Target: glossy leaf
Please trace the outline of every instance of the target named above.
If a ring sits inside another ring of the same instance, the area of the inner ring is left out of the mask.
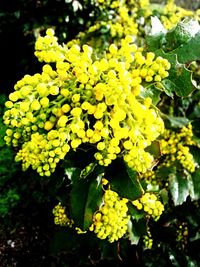
[[[165,41],[166,30],[165,29],[158,17],[151,17],[151,28],[150,32],[146,37],[146,44],[148,48],[149,51],[154,51],[160,49]]]
[[[81,170],[80,168],[72,167],[68,167],[70,168],[65,168],[65,173],[67,176],[70,181],[71,179],[71,182],[73,182],[79,179],[80,177]]]
[[[171,67],[169,71],[169,76],[163,80],[161,82],[165,88],[165,92],[170,96],[170,94],[174,92],[179,96],[184,97],[189,95],[195,88],[194,84],[192,82],[192,72],[188,70],[185,66],[185,65],[179,63],[177,59],[177,55],[174,53],[166,53],[161,49],[154,52],[157,56],[161,56],[169,61],[171,65]]]
[[[172,50],[175,48],[182,47],[187,43],[189,43],[192,38],[196,38],[196,34],[199,32],[200,28],[198,21],[191,19],[189,20],[185,20],[181,21],[173,28],[167,32],[166,37],[166,47],[168,50]],[[184,63],[186,62],[181,62]]]
[[[184,117],[177,117],[169,115],[164,115],[164,118],[169,121],[171,127],[176,128],[182,128],[184,126],[188,125],[190,121],[188,118]]]
[[[175,206],[180,205],[184,202],[185,202],[188,196],[189,196],[193,197],[194,193],[194,190],[192,181],[190,175],[186,176],[182,175],[184,174],[174,173],[169,175],[169,186],[170,192],[172,196],[173,201]]]
[[[134,226],[134,225],[131,220],[129,220],[128,225],[128,229],[129,239],[132,245],[135,244],[133,245],[137,245],[139,241],[140,237],[140,236],[137,232]]]
[[[160,192],[160,197],[161,195],[162,202],[164,205],[168,203],[169,199],[169,197],[167,189],[163,188]]]
[[[197,146],[190,146],[190,152],[193,156],[195,162],[199,165],[200,163],[200,139],[195,137],[193,137],[193,139],[195,142]]]
[[[186,63],[198,60],[200,59],[200,49],[199,45],[200,41],[200,34],[199,32],[196,36],[182,46],[177,48],[178,49],[173,50],[173,53],[176,53],[179,61],[181,63]]]
[[[142,218],[138,220],[129,220],[128,224],[128,228],[129,238],[132,245],[134,244],[137,245],[141,237],[147,233],[147,229],[146,220],[143,218]]]
[[[200,59],[200,49],[199,45],[200,41],[200,26],[197,20],[192,19],[179,22],[176,26],[167,32],[164,28],[160,20],[155,17],[151,17],[151,30],[149,35],[147,35],[146,40],[147,46],[150,51],[155,51],[161,48],[167,53],[177,56],[178,62],[184,64],[190,62],[195,61]]]
[[[92,219],[93,213],[97,210],[102,198],[102,189],[97,180],[89,180],[83,179],[85,180],[80,180],[73,184],[73,186],[70,195],[70,202],[72,218],[74,221],[77,227],[79,227],[83,230],[87,229],[91,224],[92,223]]]
[[[194,191],[194,194],[192,199],[195,200],[196,200],[200,199],[200,170],[198,169],[197,171],[192,174],[192,179]]]
[[[98,208],[102,201],[102,188],[100,184],[99,184],[97,179],[90,184],[88,191],[88,195],[85,207],[84,220],[84,229],[86,229],[91,225],[92,219],[94,213]]]
[[[160,157],[161,155],[161,150],[159,141],[153,141],[150,146],[147,147],[146,150],[147,151],[156,158]]]
[[[109,168],[107,174],[111,185],[111,189],[115,191],[122,197],[128,198],[128,199],[132,200],[136,199],[140,197],[143,191],[143,190],[137,176],[137,174],[135,171],[128,167],[126,163],[121,159],[117,159]]]
[[[166,79],[162,80],[163,89],[168,96],[173,97],[174,91],[177,95],[182,97],[187,96],[195,89],[195,87],[192,81],[192,72],[187,69],[184,64],[190,62],[200,59],[200,27],[197,21],[192,20],[179,23],[176,27],[166,33],[160,25],[155,32],[155,27],[152,27],[156,23],[162,25],[160,21],[153,19],[151,32],[146,38],[147,47],[149,51],[153,51],[157,56],[161,56],[167,59],[171,63],[171,67],[169,71],[169,75]]]

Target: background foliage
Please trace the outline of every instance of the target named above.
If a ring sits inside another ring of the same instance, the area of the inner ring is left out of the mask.
[[[195,188],[197,196],[195,200],[191,199],[190,189],[184,184],[176,183],[180,187],[178,192],[183,192],[183,197],[178,200],[170,199],[169,204],[177,201],[178,205],[172,209],[169,207],[159,221],[152,223],[151,228],[152,238],[157,246],[153,246],[152,249],[144,249],[141,241],[136,245],[131,245],[127,240],[123,240],[119,243],[109,244],[96,239],[91,235],[77,235],[73,229],[54,225],[52,210],[60,199],[65,199],[69,189],[68,179],[63,179],[66,175],[63,167],[49,178],[42,178],[33,171],[22,172],[20,164],[14,162],[15,151],[7,147],[3,139],[6,130],[2,120],[6,98],[13,89],[14,84],[26,73],[33,74],[40,70],[41,66],[33,55],[35,41],[39,32],[44,32],[48,27],[53,26],[60,41],[66,42],[72,39],[81,31],[88,27],[88,22],[92,25],[99,11],[91,1],[82,3],[81,9],[77,1],[63,1],[59,0],[53,1],[18,1],[11,2],[7,1],[1,1],[0,16],[1,62],[3,67],[0,78],[0,188],[0,223],[1,227],[0,250],[1,248],[0,259],[1,266],[20,266],[24,265],[33,266],[103,266],[108,263],[117,266],[199,266],[200,259],[198,251],[200,242],[199,229],[200,222],[199,203],[199,186],[197,181]],[[173,100],[164,95],[162,102],[163,113],[169,114],[168,121],[169,127],[177,130],[192,119],[195,133],[198,139],[200,132],[198,124],[200,116],[199,99],[199,91],[195,91],[191,98],[184,97],[191,92],[187,86],[188,92],[183,93],[184,98],[179,98],[175,94]],[[138,219],[136,233],[145,232],[146,226],[142,220]],[[191,148],[197,162],[200,162],[198,147],[192,146]],[[87,166],[87,162],[82,161],[82,154],[75,167]],[[198,62],[191,66],[195,71],[195,79],[198,84],[199,78],[196,65]],[[199,171],[193,177],[194,181],[198,180]],[[177,193],[171,185],[172,196]],[[180,50],[180,62],[186,60],[181,58],[183,54]],[[70,162],[63,162],[64,166],[70,166]],[[149,45],[154,45],[149,38]],[[73,154],[69,157],[73,159]],[[164,175],[165,171],[160,176]]]

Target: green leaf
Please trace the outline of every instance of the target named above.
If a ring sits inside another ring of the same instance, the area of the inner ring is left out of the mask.
[[[173,98],[174,94],[173,93],[175,90],[176,89],[175,84],[168,79],[167,78],[163,80],[160,82],[160,83],[164,92],[170,97]]]
[[[65,173],[67,176],[70,181],[71,179],[71,182],[74,182],[80,178],[81,170],[80,168],[74,167],[68,167],[70,168],[65,168]]]
[[[147,147],[146,150],[148,152],[152,155],[155,157],[153,158],[157,158],[161,156],[161,152],[160,145],[159,141],[155,140],[157,141],[153,141],[150,146]]]
[[[179,62],[184,64],[190,62],[195,61],[200,59],[200,45],[199,47],[200,39],[200,26],[197,20],[192,19],[188,20],[181,21],[173,28],[166,33],[166,31],[163,26],[159,19],[155,17],[151,17],[151,29],[150,34],[146,38],[146,43],[149,50],[153,52],[157,50],[162,49],[169,54],[176,55]]]
[[[169,256],[168,257],[171,264],[171,266],[176,267],[181,267],[180,263],[179,265],[178,255],[176,251],[177,250],[174,250],[170,248],[169,248],[168,252],[167,250]]]
[[[117,192],[120,196],[121,197],[127,198],[131,200],[137,199],[138,198],[142,195],[143,191],[142,187],[137,177],[137,173],[135,171],[128,167],[126,163],[121,159],[116,159],[108,169],[107,176],[108,174],[109,181],[111,185],[111,189]]]
[[[191,114],[189,116],[190,119],[195,119],[200,118],[200,106],[199,105],[195,105],[193,110]]]
[[[147,232],[147,228],[145,219],[141,218],[143,219],[137,220],[139,221],[133,220],[129,220],[128,224],[128,228],[129,238],[131,242],[132,245],[137,245],[141,236],[145,235]]]
[[[188,125],[190,121],[188,118],[184,117],[176,117],[168,115],[164,115],[164,118],[168,120],[170,122],[170,126],[176,128],[182,128],[184,126]]]
[[[169,174],[173,172],[171,166],[166,166],[162,164],[161,163],[159,167],[156,171],[156,176],[158,177],[162,177],[162,179],[168,179],[169,175]]]
[[[184,64],[190,62],[200,59],[200,27],[197,21],[191,20],[187,22],[180,22],[175,28],[170,31],[166,33],[163,28],[159,20],[154,18],[154,22],[152,24],[151,34],[146,37],[146,41],[148,50],[154,52],[157,56],[161,56],[167,59],[171,63],[171,67],[169,71],[169,76],[165,79],[161,81],[162,86],[163,84],[163,89],[168,96],[173,97],[174,92],[179,96],[184,97],[189,95],[195,88],[195,86],[192,81],[192,72],[187,69]],[[153,28],[154,23],[160,25],[156,31],[154,26]]]
[[[192,82],[192,72],[188,70],[185,66],[186,65],[181,64],[178,62],[176,53],[166,53],[161,49],[154,52],[157,56],[161,56],[169,61],[171,65],[171,67],[169,71],[169,76],[165,79],[160,82],[164,86],[164,90],[170,97],[173,92],[174,92],[179,96],[184,97],[189,95],[195,88],[194,84]]]
[[[167,204],[169,200],[168,192],[167,189],[163,188],[160,192],[160,194],[162,201],[163,205]]]
[[[167,32],[166,37],[166,47],[168,50],[172,50],[175,48],[182,46],[196,36],[196,35],[200,29],[199,22],[192,19],[191,19],[189,20],[180,21],[174,28]]]
[[[102,201],[102,189],[101,184],[99,184],[97,180],[96,180],[92,182],[89,187],[87,199],[85,207],[84,222],[84,229],[86,229],[91,225],[94,212],[95,212],[100,205]]]
[[[151,17],[151,27],[150,34],[146,36],[146,44],[148,48],[148,50],[153,52],[154,51],[160,49],[165,41],[166,30],[165,29],[158,17]]]
[[[195,37],[191,38],[188,42],[174,50],[170,53],[176,54],[179,62],[182,63],[186,63],[198,60],[200,59],[200,45],[199,47],[200,39],[200,31]]]
[[[72,189],[70,193],[70,202],[72,218],[74,221],[77,227],[82,228],[80,229],[85,230],[91,225],[92,221],[93,214],[98,208],[100,204],[102,197],[102,190],[101,186],[98,182],[97,180],[89,180],[83,179],[85,180],[79,180],[74,183]]]
[[[194,135],[192,139],[195,143],[195,146],[190,146],[190,152],[193,156],[195,162],[199,165],[200,165],[200,139],[195,136]]]
[[[84,222],[85,204],[86,205],[88,194],[89,185],[88,181],[84,180],[79,180],[81,181],[76,181],[73,185],[72,189],[70,193],[70,200],[71,212],[72,218],[77,226],[81,228],[83,228]]]
[[[199,169],[192,174],[192,178],[193,186],[194,194],[192,199],[195,200],[196,200],[200,199],[200,171]]]
[[[129,235],[129,239],[131,243],[131,245],[137,245],[139,241],[140,237],[137,233],[135,228],[134,227],[134,226],[131,220],[129,220],[128,224],[128,228],[127,230]]]
[[[198,266],[198,264],[196,260],[192,259],[191,258],[191,257],[186,256],[186,258],[188,262],[188,263],[187,267],[194,267]]]
[[[182,63],[186,63],[198,60],[200,59],[200,45],[199,47],[200,39],[200,26],[198,22],[199,21],[191,20],[187,22],[180,22],[172,32],[170,32],[166,35],[166,39],[167,39],[167,35],[170,35],[170,40],[171,44],[173,40],[173,42],[175,47],[170,53],[176,54],[179,62]]]
[[[188,196],[191,196],[193,199],[194,191],[193,185],[190,175],[184,176],[183,174],[177,173],[176,174],[172,173],[169,176],[169,186],[170,192],[172,196],[173,201],[175,206],[180,205],[184,202],[185,202]]]

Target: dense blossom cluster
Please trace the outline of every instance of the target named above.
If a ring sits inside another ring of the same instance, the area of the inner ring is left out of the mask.
[[[180,131],[176,133],[176,132],[169,130],[165,130],[163,137],[163,138],[160,142],[161,147],[161,151],[163,155],[166,155],[166,159],[165,162],[167,166],[169,166],[176,161],[177,161],[181,164],[183,168],[190,172],[194,172],[196,167],[197,167],[197,164],[194,159],[192,154],[190,152],[189,146],[193,145],[197,145],[196,144],[193,140],[193,135],[192,126],[190,123],[188,126],[184,126]]]
[[[130,9],[125,3],[121,2],[118,1],[119,5],[119,6],[114,5],[116,6],[111,5],[115,11],[115,16],[106,23],[106,27],[110,30],[110,35],[114,38],[120,38],[124,37],[129,34],[136,36],[138,33],[138,24],[136,20],[138,7],[134,6],[134,7]],[[100,27],[105,26],[101,21],[100,26]]]
[[[137,207],[138,210],[142,210],[142,209],[150,216],[155,220],[157,220],[161,217],[160,216],[164,210],[164,207],[162,203],[158,200],[156,195],[152,193],[147,192],[139,199],[132,201],[133,205]]]
[[[98,0],[98,5],[100,9],[106,10],[105,14],[107,14],[103,18],[97,19],[96,23],[88,28],[87,32],[81,32],[77,37],[76,41],[80,42],[86,39],[92,43],[95,42],[95,49],[97,50],[100,46],[105,46],[107,42],[101,43],[101,40],[96,41],[96,37],[101,31],[105,31],[105,38],[108,38],[108,44],[111,37],[113,42],[118,42],[122,38],[123,38],[127,35],[132,35],[136,40],[140,32],[139,28],[140,20],[140,16],[141,10],[144,17],[148,17],[153,14],[149,7],[149,0],[127,1],[126,0],[118,1],[107,0],[107,1]],[[91,39],[92,36],[95,40]]]
[[[132,0],[128,1],[124,0],[120,1],[104,0],[98,0],[96,2],[99,9],[104,12],[104,16],[97,17],[97,19],[94,24],[88,26],[88,30],[84,32],[79,33],[77,37],[73,42],[79,43],[79,44],[83,43],[87,40],[94,48],[97,51],[102,49],[102,47],[106,47],[111,42],[117,43],[120,39],[125,37],[127,34],[131,34],[135,39],[138,44],[144,44],[144,35],[149,29],[151,22],[151,17],[156,15],[160,20],[166,30],[169,30],[176,26],[177,23],[186,18],[192,18],[196,20],[200,21],[200,9],[196,10],[188,10],[176,5],[175,0],[170,0],[166,1],[166,4],[160,5],[158,9],[156,5],[152,5],[149,0]],[[96,37],[103,33],[104,33],[104,38],[98,38]]]
[[[107,239],[111,243],[115,241],[124,236],[127,231],[128,223],[130,217],[127,213],[128,209],[127,205],[128,199],[124,198],[121,199],[117,193],[109,189],[107,191],[106,189],[103,198],[103,202],[99,209],[94,215],[93,219],[93,223],[90,228],[91,231],[94,231],[98,238],[103,239]]]
[[[191,10],[188,10],[176,5],[174,1],[175,0],[168,0],[168,1],[164,7],[160,18],[165,28],[168,30],[172,29],[176,24],[187,17],[192,18],[196,18],[194,19],[200,20],[200,10],[195,11]]]
[[[53,211],[54,219],[54,223],[57,225],[66,226],[70,226],[70,228],[73,224],[73,221],[67,217],[66,210],[65,212],[65,207],[62,206],[60,202],[54,207]]]
[[[62,205],[60,201],[53,209],[52,212],[54,216],[54,223],[57,225],[70,227],[74,227],[74,228],[78,234],[83,234],[87,232],[82,230],[78,227],[75,227],[74,222],[72,219],[71,220],[67,214],[65,206]]]
[[[59,45],[52,29],[48,29],[46,36],[38,38],[35,46],[38,59],[46,63],[43,67],[42,72],[31,76],[26,74],[15,86],[15,91],[9,95],[9,99],[6,103],[7,110],[4,114],[4,123],[8,126],[5,139],[7,143],[12,145],[19,150],[16,156],[16,161],[22,161],[24,171],[30,166],[41,175],[49,176],[55,169],[58,162],[63,159],[70,149],[76,150],[82,143],[89,143],[98,149],[94,156],[100,165],[108,166],[118,155],[122,155],[129,166],[140,172],[144,172],[150,167],[153,160],[152,155],[144,150],[164,131],[164,124],[157,111],[151,104],[151,98],[139,98],[143,83],[156,82],[167,77],[170,64],[167,60],[161,57],[157,57],[151,52],[145,53],[133,43],[130,35],[121,40],[121,46],[111,45],[102,58],[95,58],[92,47],[85,45],[81,47],[75,44],[69,48],[65,45]]]

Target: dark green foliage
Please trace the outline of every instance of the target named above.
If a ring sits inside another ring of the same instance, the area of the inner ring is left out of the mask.
[[[18,203],[20,198],[15,189],[8,189],[5,193],[1,195],[0,202],[0,216],[3,217],[9,214],[14,206]]]
[[[98,208],[101,202],[102,196],[102,190],[101,186],[98,182],[97,180],[92,181],[90,180],[82,180],[74,183],[73,187],[70,194],[70,204],[72,212],[72,218],[77,226],[78,227],[84,230],[85,230],[90,226],[92,222],[92,218],[94,213]]]
[[[117,159],[108,169],[106,173],[106,178],[110,181],[112,188],[112,190],[116,191],[121,197],[127,198],[132,200],[136,199],[142,195],[143,190],[138,180],[137,173],[131,169],[126,165],[122,159]]]
[[[164,79],[161,83],[162,83],[164,92],[169,96],[173,98],[173,91],[179,96],[183,97],[187,96],[191,94],[196,87],[192,81],[192,72],[186,68],[186,64],[199,59],[200,52],[199,45],[199,39],[200,27],[198,23],[192,20],[187,21],[189,22],[181,22],[174,28],[166,33],[164,31],[159,31],[152,34],[147,37],[147,47],[157,55],[166,58],[171,63],[171,67],[169,71],[169,78]],[[152,27],[157,27],[153,23]]]
[[[14,161],[14,156],[13,152],[11,148],[7,147],[3,139],[5,134],[6,128],[4,124],[3,123],[2,118],[4,107],[5,97],[4,95],[0,95],[0,196],[1,194],[0,201],[0,217],[3,217],[9,214],[14,206],[19,202],[20,197],[15,186],[10,188],[10,179],[11,181],[13,175],[15,175],[17,168],[16,164]]]

